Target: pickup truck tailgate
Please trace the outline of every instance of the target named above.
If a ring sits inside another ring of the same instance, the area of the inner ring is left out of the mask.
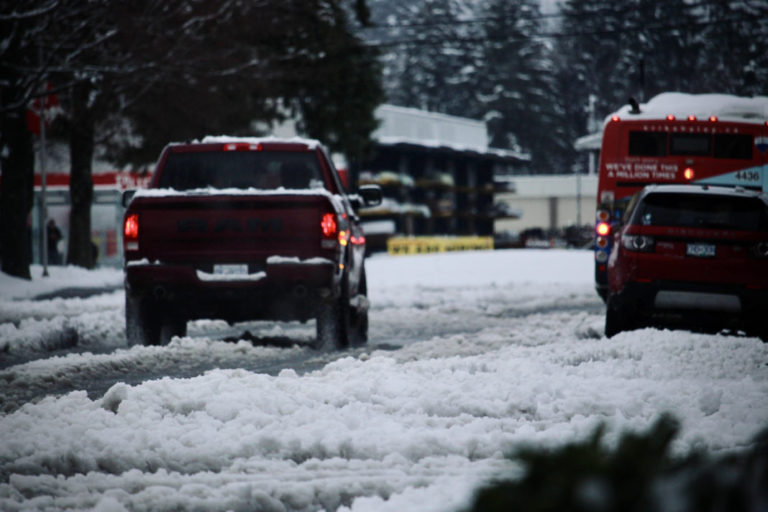
[[[239,194],[232,195],[213,194],[198,196],[137,197],[135,209],[140,212],[139,250],[141,257],[171,263],[203,264],[217,262],[237,262],[261,264],[271,255],[307,258],[318,256],[325,252],[321,248],[321,221],[324,214],[333,210],[329,197],[321,194],[269,194],[261,195]]]

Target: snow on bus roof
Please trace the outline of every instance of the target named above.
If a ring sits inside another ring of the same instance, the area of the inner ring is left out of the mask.
[[[613,115],[625,120],[642,119],[661,119],[671,114],[680,119],[693,115],[700,119],[706,119],[713,115],[722,120],[762,124],[768,120],[768,96],[743,97],[725,94],[692,94],[676,92],[666,92],[653,97],[646,103],[639,105],[641,113],[631,114],[631,107],[628,103],[606,118],[607,123]]]
[[[242,137],[222,135],[214,136],[209,135],[198,141],[193,141],[197,143],[237,143],[258,144],[262,143],[295,144],[302,144],[307,145],[309,149],[315,149],[322,144],[318,140],[299,137],[281,138],[272,136],[266,137]]]

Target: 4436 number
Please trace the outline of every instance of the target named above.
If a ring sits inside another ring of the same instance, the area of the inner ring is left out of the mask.
[[[734,176],[736,180],[742,181],[755,182],[759,182],[761,177],[760,176],[760,172],[751,170],[749,171],[738,171]]]

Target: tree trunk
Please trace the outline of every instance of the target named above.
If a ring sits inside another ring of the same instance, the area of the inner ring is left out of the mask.
[[[91,209],[93,197],[92,164],[94,148],[94,115],[90,97],[92,89],[89,83],[83,82],[74,85],[72,93],[72,120],[69,145],[71,162],[70,187],[71,208],[70,213],[70,227],[68,243],[67,263],[87,268],[93,268],[97,260],[91,236]]]
[[[31,215],[34,193],[34,152],[32,136],[27,129],[24,110],[5,112],[0,120],[0,161],[2,168],[2,182],[0,196],[0,257],[2,261],[2,271],[10,275],[26,279],[31,279],[29,267],[32,259],[31,246]],[[12,98],[15,91],[11,88],[6,88],[2,90],[2,98]]]

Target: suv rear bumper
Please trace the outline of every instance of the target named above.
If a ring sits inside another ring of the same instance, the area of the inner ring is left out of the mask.
[[[658,280],[650,282],[627,282],[620,293],[612,295],[617,304],[634,311],[635,316],[646,317],[656,317],[673,319],[692,319],[699,323],[706,324],[710,322],[720,325],[726,319],[728,326],[745,328],[754,327],[754,323],[768,313],[768,288],[750,288],[739,285],[704,283],[677,281]]]
[[[231,322],[262,319],[277,320],[307,320],[314,317],[319,303],[338,297],[340,293],[342,271],[337,264],[329,260],[299,261],[295,259],[267,265],[263,271],[240,276],[218,276],[187,265],[141,262],[128,264],[125,269],[126,292],[144,301],[151,301],[155,307],[168,309],[172,313],[187,319],[206,318],[222,319]]]

